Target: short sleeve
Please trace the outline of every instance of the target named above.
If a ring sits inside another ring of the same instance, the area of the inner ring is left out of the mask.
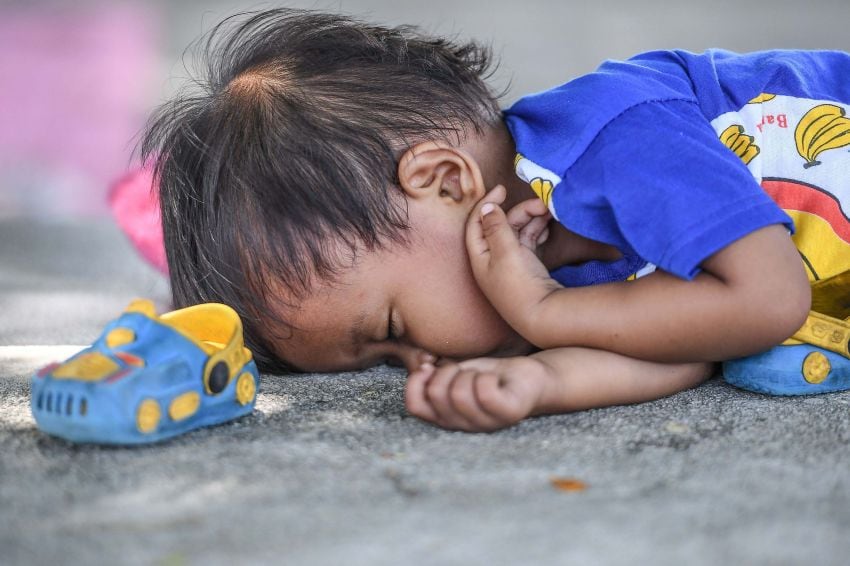
[[[556,216],[566,226],[587,237],[616,245],[626,244],[645,260],[681,278],[691,279],[699,272],[701,263],[711,255],[738,239],[766,225],[783,224],[793,231],[793,221],[767,195],[742,161],[722,143],[695,103],[681,100],[637,104],[602,127],[587,149],[567,171],[552,195]]]

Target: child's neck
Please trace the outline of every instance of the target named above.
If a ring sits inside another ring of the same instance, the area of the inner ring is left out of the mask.
[[[517,177],[514,167],[514,160],[516,153],[515,144],[505,124],[500,123],[479,139],[481,143],[470,149],[480,164],[486,186],[490,189],[499,184],[506,186],[507,194],[503,207],[506,211],[521,202],[536,196],[528,184]],[[537,250],[538,255],[546,267],[550,270],[566,265],[578,264],[593,260],[611,261],[618,259],[622,255],[615,247],[586,238],[569,230],[553,219],[549,226],[549,237]]]

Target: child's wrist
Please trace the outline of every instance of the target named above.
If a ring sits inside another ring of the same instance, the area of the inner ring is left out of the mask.
[[[560,407],[563,403],[564,393],[564,388],[563,379],[553,367],[543,361],[538,359],[537,361],[541,366],[543,370],[538,374],[541,381],[541,385],[540,392],[530,414],[533,415],[541,415],[562,412]]]
[[[552,326],[553,317],[561,321],[568,313],[557,314],[559,310],[555,297],[563,288],[552,280],[553,285],[541,284],[540,292],[531,297],[528,304],[523,310],[523,315],[514,328],[521,336],[539,348],[563,347],[573,345],[566,343],[552,343],[553,337],[557,336],[557,329]]]

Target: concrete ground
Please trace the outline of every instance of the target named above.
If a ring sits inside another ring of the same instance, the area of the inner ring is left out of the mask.
[[[107,223],[75,225],[0,222],[0,564],[132,564],[155,565],[258,563],[307,565],[484,564],[706,564],[846,564],[850,539],[850,393],[798,398],[773,398],[739,391],[716,379],[697,389],[652,403],[534,419],[493,435],[442,431],[406,415],[402,400],[404,373],[391,367],[334,375],[264,376],[255,412],[241,421],[195,432],[151,448],[105,448],[72,445],[44,435],[36,428],[29,409],[29,375],[39,366],[69,353],[58,345],[90,343],[133,296],[150,296],[167,309],[167,288],[162,279],[138,260],[117,230]],[[552,479],[578,480],[578,490],[557,489]]]
[[[264,376],[255,413],[237,422],[191,433],[155,447],[107,448],[71,445],[38,432],[29,410],[29,375],[38,367],[74,351],[62,345],[86,345],[134,296],[148,296],[167,309],[168,291],[163,279],[138,261],[121,235],[107,223],[36,225],[23,220],[0,222],[0,564],[162,565],[227,564],[357,565],[550,564],[592,565],[847,564],[850,541],[850,393],[788,399],[767,397],[737,390],[718,380],[658,402],[533,419],[494,435],[444,432],[406,415],[402,401],[404,373],[389,367],[338,375]],[[495,84],[514,84],[504,102],[593,69],[600,60],[657,48],[754,50],[775,47],[846,48],[847,0],[677,2],[618,0],[575,2],[485,0],[412,2],[393,0],[291,0],[287,5],[340,9],[388,23],[416,23],[436,32],[477,37],[492,44],[504,61]],[[154,1],[165,13],[166,60],[162,82],[151,87],[165,96],[175,87],[164,75],[180,74],[179,59],[188,42],[226,13],[271,4],[246,0]],[[566,485],[585,489],[557,490],[553,478]]]

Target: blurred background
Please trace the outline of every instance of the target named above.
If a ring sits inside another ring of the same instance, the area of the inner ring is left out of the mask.
[[[493,45],[503,63],[495,78],[498,87],[510,86],[504,105],[525,93],[546,88],[593,69],[604,58],[623,58],[641,51],[659,48],[683,48],[699,51],[714,45],[740,51],[773,48],[849,48],[850,1],[844,0],[661,1],[617,0],[574,1],[532,0],[513,2],[502,0],[350,0],[272,3],[213,0],[66,0],[0,0],[0,218],[76,219],[107,216],[106,194],[110,185],[134,165],[131,153],[150,110],[180,86],[191,57],[183,53],[188,44],[227,14],[279,5],[347,12],[384,24],[414,23],[436,33],[478,38]]]

